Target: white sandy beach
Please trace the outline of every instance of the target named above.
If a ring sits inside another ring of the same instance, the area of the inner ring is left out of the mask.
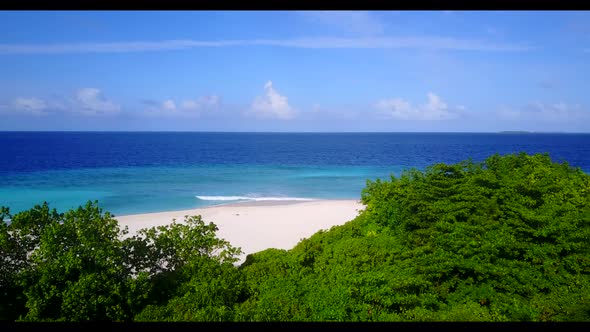
[[[240,263],[244,262],[246,255],[270,248],[291,249],[303,238],[307,238],[322,229],[326,230],[336,225],[341,225],[355,218],[364,207],[358,200],[316,200],[312,201],[253,202],[232,204],[187,210],[120,216],[115,217],[122,227],[128,226],[131,235],[140,229],[169,224],[174,217],[179,222],[183,221],[185,215],[201,215],[205,222],[214,222],[218,227],[217,236],[226,240],[236,247],[240,247],[244,253],[240,258]]]

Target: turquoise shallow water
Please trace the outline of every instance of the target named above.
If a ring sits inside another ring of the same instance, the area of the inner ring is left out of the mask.
[[[50,205],[61,211],[79,206],[89,200],[98,200],[105,209],[117,215],[187,209],[231,202],[251,200],[312,199],[358,199],[367,179],[388,178],[392,168],[376,167],[302,167],[286,166],[219,165],[215,166],[163,167],[89,168],[90,169],[38,171],[14,175],[0,187],[0,201],[14,212],[30,208],[32,203],[47,201]]]
[[[0,163],[0,206],[9,206],[12,212],[21,211],[46,201],[61,212],[96,199],[104,209],[118,215],[185,209],[246,200],[317,199],[359,199],[367,179],[388,179],[390,174],[399,175],[403,169],[414,167],[421,169],[436,162],[453,163],[470,158],[479,162],[495,153],[549,153],[553,161],[564,162],[590,173],[590,134],[505,134],[483,133],[209,133],[187,132],[0,132],[0,147],[3,153]]]

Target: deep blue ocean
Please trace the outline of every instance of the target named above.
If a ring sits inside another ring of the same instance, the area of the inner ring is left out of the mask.
[[[322,198],[339,199],[358,199],[367,179],[389,179],[390,175],[399,175],[402,170],[414,167],[421,169],[436,162],[454,163],[470,158],[478,162],[495,153],[505,154],[521,152],[536,153],[548,152],[554,161],[565,162],[590,174],[590,134],[426,133],[206,133],[184,132],[0,132],[0,206],[8,206],[14,214],[46,201],[61,212],[82,205],[88,200],[97,200],[104,209],[118,215],[186,209],[224,203],[251,200],[310,199]]]

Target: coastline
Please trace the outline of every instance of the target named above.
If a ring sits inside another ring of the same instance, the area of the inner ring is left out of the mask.
[[[232,246],[241,248],[243,252],[239,257],[239,264],[243,263],[247,255],[271,248],[290,250],[302,239],[309,237],[320,230],[326,230],[334,226],[343,224],[355,218],[364,207],[357,199],[340,200],[319,199],[310,201],[264,201],[231,203],[186,210],[117,216],[114,217],[122,227],[128,226],[130,236],[136,233],[139,229],[170,224],[174,218],[178,222],[182,222],[185,215],[201,215],[206,223],[213,222],[218,226],[217,236],[230,242]]]

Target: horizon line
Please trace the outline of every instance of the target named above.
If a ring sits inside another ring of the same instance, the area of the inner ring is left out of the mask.
[[[502,134],[590,134],[590,132],[551,131],[534,131],[512,130],[490,131],[229,131],[199,130],[0,130],[0,133],[12,133],[19,132],[23,133],[30,132],[48,132],[63,133],[67,132],[74,133],[252,133],[256,134],[260,133],[283,134],[358,134],[369,134],[373,133],[380,134],[393,134],[397,133],[420,134],[427,134],[438,133],[443,134],[447,133],[452,134],[495,134],[493,133]]]

